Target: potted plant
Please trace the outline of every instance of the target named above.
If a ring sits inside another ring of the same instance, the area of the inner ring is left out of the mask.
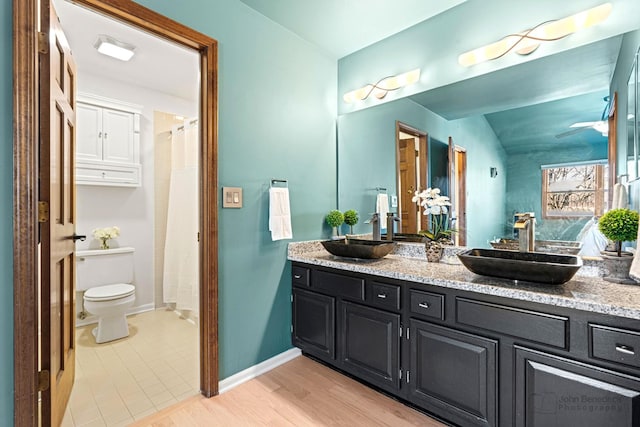
[[[339,237],[338,228],[344,221],[344,217],[343,213],[338,210],[334,210],[329,211],[326,217],[326,221],[328,225],[330,225],[333,229],[333,233],[332,238],[335,239]]]
[[[350,234],[353,234],[353,226],[357,224],[359,220],[358,212],[355,210],[351,209],[344,212],[344,223],[346,223],[350,228]]]
[[[635,241],[637,238],[639,218],[638,212],[630,209],[612,209],[602,216],[599,221],[598,227],[605,237],[615,243],[615,252],[610,252],[606,251],[602,253],[605,263],[605,280],[618,283],[636,283],[629,278],[629,270],[633,257],[631,253],[626,252],[622,252],[622,242],[627,241]]]
[[[441,195],[441,190],[438,188],[429,188],[421,192],[416,191],[412,201],[422,207],[424,215],[429,215],[428,224],[428,228],[418,233],[428,238],[425,248],[428,261],[433,262],[438,262],[442,256],[443,250],[442,244],[453,244],[451,236],[454,231],[448,227],[448,214],[451,204],[449,197]]]

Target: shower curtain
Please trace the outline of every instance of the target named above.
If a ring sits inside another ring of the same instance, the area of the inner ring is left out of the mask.
[[[171,143],[171,172],[169,190],[166,234],[163,275],[163,299],[165,303],[174,304],[176,309],[192,311],[191,316],[198,317],[199,300],[198,296],[199,286],[199,255],[197,235],[199,227],[199,184],[198,180],[199,134],[197,120],[185,120],[184,125],[173,127]]]

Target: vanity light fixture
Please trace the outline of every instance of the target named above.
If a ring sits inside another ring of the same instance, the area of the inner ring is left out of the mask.
[[[612,8],[612,3],[606,3],[594,8],[557,20],[547,21],[539,24],[533,28],[520,33],[508,35],[499,41],[483,47],[461,54],[458,59],[460,65],[467,67],[490,60],[497,59],[512,51],[522,55],[528,55],[537,49],[541,42],[554,41],[559,40],[575,32],[601,23],[610,15]]]
[[[106,35],[99,35],[94,45],[98,52],[105,55],[124,61],[128,61],[134,56],[135,46],[115,39],[113,37]]]
[[[346,93],[343,98],[346,103],[351,103],[367,99],[372,93],[376,98],[380,99],[384,98],[389,91],[394,91],[417,82],[420,77],[420,69],[415,69],[408,72],[394,76],[389,76],[381,79],[374,84],[369,84],[361,88]]]

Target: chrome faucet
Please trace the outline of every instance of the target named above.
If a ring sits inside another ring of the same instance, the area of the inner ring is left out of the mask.
[[[517,213],[514,215],[518,218],[514,224],[514,228],[518,229],[519,251],[522,252],[535,252],[535,212],[527,212],[525,213]]]
[[[395,216],[393,212],[389,212],[388,214],[387,212],[387,223],[386,228],[387,226],[386,240],[391,241],[395,240],[394,239],[394,223],[396,222],[400,225],[400,218]]]
[[[381,240],[381,231],[379,213],[373,213],[371,218],[365,221],[365,223],[369,223],[372,224],[373,230],[373,240]]]

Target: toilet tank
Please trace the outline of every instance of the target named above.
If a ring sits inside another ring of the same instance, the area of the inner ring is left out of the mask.
[[[119,247],[121,248],[88,250],[76,251],[76,290],[80,291],[84,291],[90,288],[118,283],[132,283],[134,274],[134,253],[135,249],[131,247]]]

